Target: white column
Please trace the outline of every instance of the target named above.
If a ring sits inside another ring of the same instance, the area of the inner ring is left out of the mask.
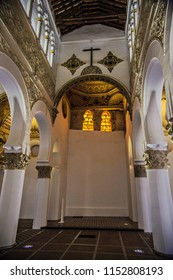
[[[147,163],[147,175],[149,180],[150,188],[151,203],[152,227],[154,247],[155,250],[160,253],[173,255],[173,202],[172,204],[170,185],[168,172],[167,165],[167,152],[160,150],[147,150],[145,154]]]
[[[130,188],[131,204],[131,213],[130,217],[133,221],[137,222],[138,221],[137,204],[137,198],[135,182],[134,173],[134,169],[133,164],[129,164],[129,168],[130,184]]]
[[[138,227],[146,232],[152,232],[151,217],[151,204],[149,190],[149,185],[145,167],[144,162],[141,161],[135,162],[134,168],[135,174],[136,189],[137,197],[138,219]]]
[[[58,169],[54,167],[55,168],[52,168],[51,180],[50,185],[50,190],[49,203],[48,218],[50,220],[58,220],[60,217],[60,169]]]
[[[36,166],[36,168],[38,171],[38,176],[36,188],[36,200],[35,213],[33,225],[33,229],[39,229],[42,227],[47,225],[47,213],[49,194],[49,189],[50,181],[51,169],[53,169],[49,166],[41,165],[40,166]]]
[[[0,247],[9,247],[15,244],[17,230],[21,203],[23,187],[25,172],[24,168],[28,161],[27,156],[20,153],[17,154],[10,153],[5,155],[6,164],[4,172],[1,195],[0,200]]]

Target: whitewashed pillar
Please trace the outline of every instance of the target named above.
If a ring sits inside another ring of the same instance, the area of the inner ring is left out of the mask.
[[[47,213],[49,194],[49,189],[51,173],[52,167],[48,165],[37,165],[36,168],[38,171],[38,176],[36,188],[36,199],[35,214],[33,224],[33,229],[39,229],[42,227],[47,225]]]
[[[17,230],[20,211],[21,201],[22,197],[23,187],[25,172],[25,168],[28,163],[28,156],[24,154],[20,153],[4,153],[4,174],[0,199],[0,247],[10,247],[15,244]]]
[[[151,204],[149,191],[149,187],[147,175],[145,166],[145,162],[142,160],[135,160],[134,165],[135,180],[136,186],[137,199],[138,217],[138,227],[146,232],[152,232],[151,219]]]
[[[153,234],[154,249],[158,252],[164,254],[168,254],[173,255],[173,205],[171,195],[170,185],[169,178],[167,163],[167,151],[163,150],[158,150],[148,149],[145,153],[146,166],[147,170],[147,176],[149,180],[151,203],[152,230]]]

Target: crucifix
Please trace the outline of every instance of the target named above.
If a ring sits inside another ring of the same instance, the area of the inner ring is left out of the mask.
[[[93,51],[100,50],[100,48],[92,48],[92,47],[89,49],[85,49],[82,51],[90,51],[91,53],[90,62],[90,66],[93,66]]]

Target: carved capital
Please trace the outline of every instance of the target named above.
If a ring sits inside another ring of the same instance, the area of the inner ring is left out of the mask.
[[[22,169],[26,169],[24,168],[28,165],[29,159],[29,158],[26,154],[20,153],[4,153],[1,158],[2,162],[3,169],[20,169],[18,170]]]
[[[144,154],[145,161],[145,165],[147,169],[165,169],[169,166],[167,166],[168,162],[167,156],[168,152],[164,150],[155,150],[149,149],[151,150],[146,150]]]
[[[36,168],[38,171],[38,178],[50,178],[51,177],[51,173],[52,167],[47,165],[46,166],[42,165],[38,166],[36,166]]]
[[[146,169],[145,165],[134,165],[134,169],[135,177],[138,178],[146,177],[147,176],[146,173]]]

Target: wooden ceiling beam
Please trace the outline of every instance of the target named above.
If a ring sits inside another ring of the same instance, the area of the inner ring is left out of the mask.
[[[66,18],[70,17],[69,18],[73,16],[73,17],[82,16],[82,12],[80,8],[78,7],[74,7],[76,8],[73,8],[64,12],[60,13],[56,12],[56,11],[54,12],[55,16],[56,17],[61,19],[62,18]]]
[[[79,0],[81,1],[77,0],[68,1],[66,0],[62,2],[63,1],[58,1],[56,0],[54,4],[51,2],[51,5],[54,10],[60,10],[58,11],[69,9],[67,8],[71,8],[77,6],[81,6],[82,2],[83,1]]]
[[[119,9],[122,9],[126,11],[126,9],[127,5],[125,4],[120,4],[116,2],[107,0],[106,1],[102,1],[100,4],[101,6],[105,6],[106,8],[106,6],[110,8],[110,10],[112,10],[117,9],[115,10]]]
[[[106,21],[114,21],[121,20],[121,17],[125,15],[123,14],[114,14],[112,15],[108,15],[98,16],[90,17],[92,16],[83,17],[79,18],[79,17],[74,18],[74,17],[72,18],[56,19],[56,23],[59,23],[64,24],[69,22],[70,21],[71,23],[75,22],[92,21],[94,20],[103,21],[101,20]]]

